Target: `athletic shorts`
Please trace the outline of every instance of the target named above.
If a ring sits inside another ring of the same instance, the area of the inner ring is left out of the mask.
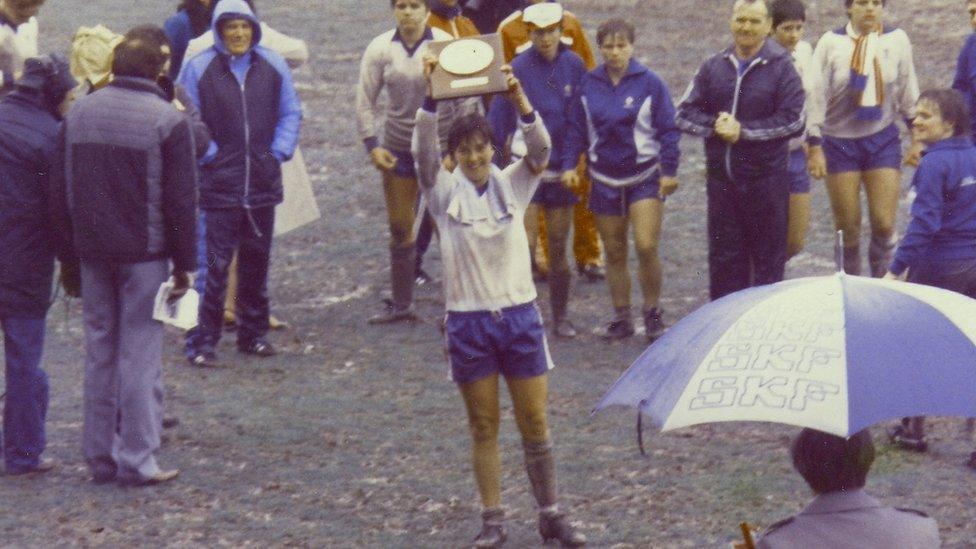
[[[615,187],[593,180],[589,198],[589,208],[594,214],[604,216],[625,216],[632,204],[640,200],[653,199],[664,201],[659,192],[659,176],[653,176],[645,181],[624,187]]]
[[[789,169],[788,167],[789,176],[790,194],[802,194],[810,192],[810,177],[807,168],[807,159],[803,149],[801,148],[790,153],[789,160]]]
[[[530,302],[496,311],[448,312],[445,326],[447,350],[451,366],[452,378],[457,384],[466,384],[497,374],[510,378],[529,378],[544,374],[553,367],[546,340],[541,316],[534,302]]]
[[[901,141],[897,127],[893,124],[875,134],[866,137],[850,139],[823,136],[823,148],[826,160],[828,173],[832,174],[845,172],[864,171],[882,168],[889,168],[900,169],[902,161]]]
[[[416,179],[417,177],[415,166],[415,160],[410,152],[390,151],[397,158],[397,162],[393,170],[394,175],[403,178],[407,178]]]
[[[531,201],[532,203],[545,208],[561,208],[570,207],[574,205],[579,201],[578,197],[559,180],[543,180],[538,187]]]

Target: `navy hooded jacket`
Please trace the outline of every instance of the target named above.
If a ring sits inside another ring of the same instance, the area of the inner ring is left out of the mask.
[[[290,70],[283,58],[272,50],[259,45],[261,34],[259,21],[244,0],[223,0],[217,5],[213,19],[214,46],[185,62],[178,80],[200,113],[212,136],[211,148],[201,162],[200,205],[203,209],[254,208],[272,206],[281,202],[283,197],[280,163],[291,158],[297,146],[302,115],[300,102],[292,81]],[[221,22],[233,19],[247,19],[253,27],[252,47],[244,55],[232,56],[225,47],[219,29]]]
[[[60,123],[45,104],[40,91],[17,88],[0,102],[0,316],[43,317],[50,303],[55,249],[47,216],[48,206],[48,178],[50,162],[56,146]]]

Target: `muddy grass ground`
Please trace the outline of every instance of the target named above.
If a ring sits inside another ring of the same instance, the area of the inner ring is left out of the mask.
[[[237,356],[229,336],[220,350],[227,368],[203,371],[183,366],[178,335],[168,335],[165,374],[170,389],[168,408],[183,420],[159,454],[162,465],[182,469],[178,482],[145,490],[91,485],[80,454],[82,345],[79,303],[58,304],[51,310],[46,364],[52,380],[48,454],[62,462],[58,470],[46,476],[7,478],[0,482],[0,544],[12,546],[99,545],[386,547],[462,547],[479,528],[477,498],[468,463],[468,441],[462,404],[447,376],[436,323],[443,311],[439,285],[421,290],[417,302],[426,322],[389,328],[368,327],[364,320],[377,306],[388,279],[385,216],[377,174],[368,166],[354,128],[352,98],[359,57],[369,39],[391,26],[386,0],[285,0],[257,2],[271,25],[308,40],[313,61],[297,75],[307,114],[302,142],[324,218],[278,241],[272,280],[274,310],[294,327],[272,337],[283,353],[273,359],[257,360]],[[810,494],[790,468],[786,447],[794,429],[768,425],[715,425],[650,436],[647,459],[636,452],[633,412],[618,410],[591,417],[588,412],[604,390],[643,349],[641,338],[609,346],[590,333],[607,318],[609,301],[604,285],[577,284],[571,309],[587,333],[575,341],[551,344],[558,367],[552,374],[551,414],[564,505],[597,547],[721,547],[735,537],[740,520],[763,526],[800,510]],[[958,419],[935,420],[930,454],[922,456],[895,451],[882,444],[869,489],[888,504],[922,508],[937,518],[947,547],[976,547],[973,504],[976,476],[961,465],[973,445]],[[568,2],[593,34],[596,23],[610,16],[625,16],[639,25],[638,56],[664,76],[678,97],[701,59],[727,42],[727,5],[713,0],[578,0]],[[701,144],[684,140],[680,192],[668,201],[662,245],[666,280],[663,303],[666,321],[675,322],[706,301],[707,285]],[[969,29],[961,2],[954,0],[891,3],[892,18],[912,35],[922,87],[947,85],[956,53]],[[101,22],[118,31],[142,22],[161,22],[177,2],[52,0],[42,13],[44,47],[66,52],[74,28]],[[503,430],[505,503],[511,508],[510,547],[536,547],[535,516],[521,466],[520,448],[506,398]],[[812,227],[806,252],[789,264],[789,276],[824,274],[832,270],[830,215],[822,185],[815,185]],[[844,21],[840,0],[810,1],[811,37]],[[439,274],[437,253],[431,253],[428,266]]]

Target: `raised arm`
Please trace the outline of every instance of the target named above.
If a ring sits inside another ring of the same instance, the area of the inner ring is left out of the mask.
[[[304,40],[292,37],[274,29],[265,23],[262,23],[262,34],[261,45],[262,45],[276,52],[284,58],[289,68],[294,69],[298,68],[305,64],[309,58],[309,53],[308,48]]]

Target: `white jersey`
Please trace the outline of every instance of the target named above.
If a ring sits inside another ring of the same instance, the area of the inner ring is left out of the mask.
[[[804,104],[804,115],[808,116],[810,97],[811,99],[812,85],[811,70],[813,59],[813,48],[808,42],[800,40],[796,45],[791,53],[795,67],[801,79],[806,96]],[[789,146],[790,151],[796,150],[802,147],[807,137],[806,132],[802,135],[791,139]]]
[[[914,106],[919,94],[919,86],[914,66],[912,47],[907,34],[901,29],[886,29],[879,35],[876,58],[880,64],[884,86],[881,118],[877,120],[860,120],[856,118],[858,107],[858,94],[849,86],[854,40],[848,36],[846,27],[824,33],[814,50],[811,74],[811,95],[808,104],[808,133],[815,137],[828,136],[842,138],[860,138],[875,134],[892,124],[899,117],[910,120],[914,115]]]
[[[416,114],[412,151],[417,162],[418,180],[427,200],[428,209],[440,231],[440,248],[443,266],[446,310],[456,312],[495,311],[533,301],[537,296],[531,273],[528,242],[523,220],[525,211],[540,182],[540,176],[529,166],[547,166],[551,145],[550,137],[540,117],[528,124],[518,121],[526,138],[527,156],[502,170],[493,166],[487,190],[480,194],[458,167],[453,173],[443,169],[437,133],[437,115],[421,109]]]
[[[13,80],[17,78],[23,70],[26,59],[38,56],[38,23],[36,17],[31,17],[28,21],[15,28],[8,24],[0,24],[0,76],[0,88],[8,88],[13,85]]]

